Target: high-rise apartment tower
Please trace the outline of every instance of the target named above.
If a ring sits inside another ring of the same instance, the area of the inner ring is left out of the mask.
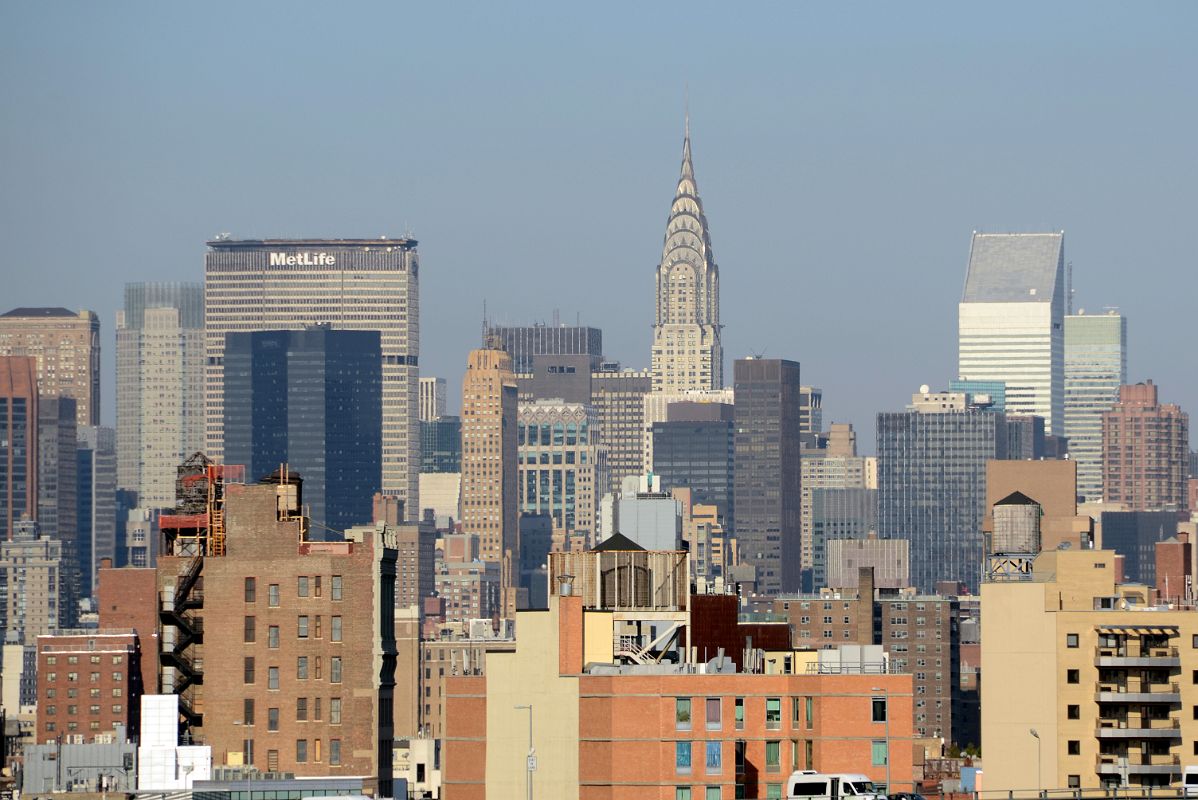
[[[37,514],[38,491],[37,487],[38,469],[38,399],[36,358],[29,356],[0,356],[0,541],[12,540],[16,524],[24,515],[34,519]]]
[[[33,356],[37,362],[39,395],[44,398],[69,397],[76,401],[77,420],[79,425],[100,425],[100,327],[98,315],[86,310],[74,312],[64,308],[47,308],[16,308],[0,316],[0,356]]]
[[[1119,399],[1119,389],[1127,380],[1127,320],[1113,310],[1103,314],[1087,314],[1080,312],[1065,318],[1064,365],[1064,433],[1067,438],[1070,458],[1077,463],[1077,492],[1088,502],[1101,502],[1104,496],[1102,474],[1103,416]]]
[[[1131,511],[1185,510],[1188,504],[1187,483],[1189,447],[1188,415],[1177,404],[1161,404],[1158,400],[1158,387],[1150,381],[1120,387],[1117,404],[1103,414],[1103,482],[1105,503],[1122,503]]]

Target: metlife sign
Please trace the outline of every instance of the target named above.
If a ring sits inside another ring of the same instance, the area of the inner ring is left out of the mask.
[[[269,266],[334,266],[336,262],[336,256],[326,253],[306,252],[295,253],[275,252],[269,252]]]

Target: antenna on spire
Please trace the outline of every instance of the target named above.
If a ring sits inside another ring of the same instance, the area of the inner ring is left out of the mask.
[[[686,82],[684,90],[684,119],[685,117],[684,132],[685,136],[689,141],[689,82]]]
[[[486,298],[483,298],[483,306],[481,332],[481,343],[485,346],[487,342],[489,333],[489,328],[487,314]]]

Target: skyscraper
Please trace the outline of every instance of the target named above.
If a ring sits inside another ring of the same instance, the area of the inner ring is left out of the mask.
[[[335,330],[323,324],[296,331],[286,330],[228,334],[224,352],[224,408],[225,454],[230,464],[244,464],[251,479],[264,478],[285,462],[303,478],[304,500],[309,506],[314,539],[338,539],[342,531],[373,520],[373,498],[380,488],[383,408],[380,336],[377,331]]]
[[[24,516],[35,518],[37,514],[38,492],[38,395],[36,358],[30,356],[0,356],[0,542],[12,540],[16,523]]]
[[[674,391],[690,389],[717,389],[723,386],[721,331],[719,316],[719,272],[713,255],[708,225],[699,196],[693,168],[688,117],[684,141],[681,171],[667,224],[662,257],[656,273],[656,306],[651,366],[654,391]]]
[[[602,358],[602,331],[598,328],[579,325],[571,326],[559,324],[555,317],[553,324],[539,324],[519,326],[485,325],[484,339],[495,342],[512,357],[512,372],[518,375],[532,374],[534,357],[541,355],[584,355],[590,357],[592,369],[597,368]]]
[[[796,591],[800,588],[801,564],[801,499],[800,366],[797,362],[779,359],[737,359],[734,366],[735,395],[734,484],[735,529],[742,562],[755,567],[758,591],[763,594]]]
[[[652,425],[653,447],[652,473],[660,478],[662,489],[667,492],[681,488],[692,489],[692,503],[717,506],[719,523],[726,532],[732,533],[734,516],[734,466],[735,458],[734,435],[734,406],[730,404],[681,402],[669,404],[666,421],[656,422]]]
[[[1130,511],[1185,510],[1188,504],[1187,483],[1189,448],[1188,416],[1177,404],[1159,404],[1158,387],[1150,380],[1145,383],[1121,386],[1117,403],[1103,414],[1103,496],[1105,503],[1123,503]]]
[[[462,448],[461,433],[461,420],[459,416],[440,416],[434,420],[420,422],[421,434],[421,473],[460,473]]]
[[[77,535],[82,593],[94,596],[101,559],[108,558],[117,564],[116,521],[116,469],[115,431],[110,427],[84,426],[77,431],[76,459],[77,491]]]
[[[462,390],[462,440],[461,487],[462,533],[479,535],[480,559],[501,565],[503,595],[502,604],[509,618],[515,613],[516,561],[519,555],[518,502],[517,388],[510,355],[493,341],[492,347],[474,350],[470,353]]]
[[[1070,458],[1077,463],[1077,493],[1085,498],[1085,502],[1099,502],[1103,500],[1102,459],[1103,438],[1102,417],[1119,399],[1119,389],[1127,380],[1127,319],[1112,310],[1103,314],[1087,315],[1083,312],[1065,317],[1064,361],[1065,421],[1064,433],[1068,440]]]
[[[134,493],[141,507],[166,508],[174,506],[176,467],[192,454],[204,449],[204,291],[201,283],[130,283],[125,286],[125,308],[117,312],[116,330],[118,487]]]
[[[552,522],[552,532],[564,543],[575,537],[584,546],[593,545],[598,501],[596,494],[597,477],[602,473],[602,452],[593,438],[596,426],[593,410],[586,405],[548,399],[518,405],[519,509],[524,514],[547,514]]]
[[[418,419],[419,294],[417,241],[409,239],[360,239],[218,240],[207,243],[205,292],[207,453],[218,461],[223,459],[223,354],[226,333],[300,328],[317,323],[329,323],[336,329],[377,331],[381,334],[383,417],[382,493],[403,498],[409,519],[419,517],[418,485],[420,450]]]
[[[938,581],[961,581],[976,592],[982,573],[983,547],[982,525],[985,509],[986,461],[1007,458],[1008,433],[1004,414],[972,405],[969,394],[932,392],[923,387],[905,412],[885,412],[877,414],[878,537],[910,540],[911,583],[924,592],[933,591]]]
[[[446,411],[446,379],[430,376],[426,377],[422,376],[419,380],[419,419],[423,422],[429,422],[444,416]]]
[[[651,376],[647,370],[622,370],[616,365],[605,364],[600,370],[592,374],[591,402],[596,414],[599,444],[606,454],[607,464],[607,485],[596,490],[601,494],[618,491],[623,479],[643,473],[644,399],[651,389]]]
[[[1016,415],[1037,415],[1045,419],[1046,434],[1061,435],[1064,418],[1064,318],[1065,312],[1064,233],[1006,234],[973,233],[967,277],[959,311],[959,379],[969,381],[1002,381],[1005,385],[1005,413]]]
[[[100,421],[100,359],[99,318],[94,312],[83,310],[75,312],[59,307],[45,308],[16,308],[0,316],[0,356],[33,356],[37,362],[39,395],[44,398],[69,397],[76,401],[77,421],[78,425],[98,425]]]

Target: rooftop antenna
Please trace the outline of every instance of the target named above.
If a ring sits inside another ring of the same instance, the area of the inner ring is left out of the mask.
[[[486,300],[484,297],[483,302],[481,333],[480,339],[482,344],[485,346],[488,338],[488,324]]]

